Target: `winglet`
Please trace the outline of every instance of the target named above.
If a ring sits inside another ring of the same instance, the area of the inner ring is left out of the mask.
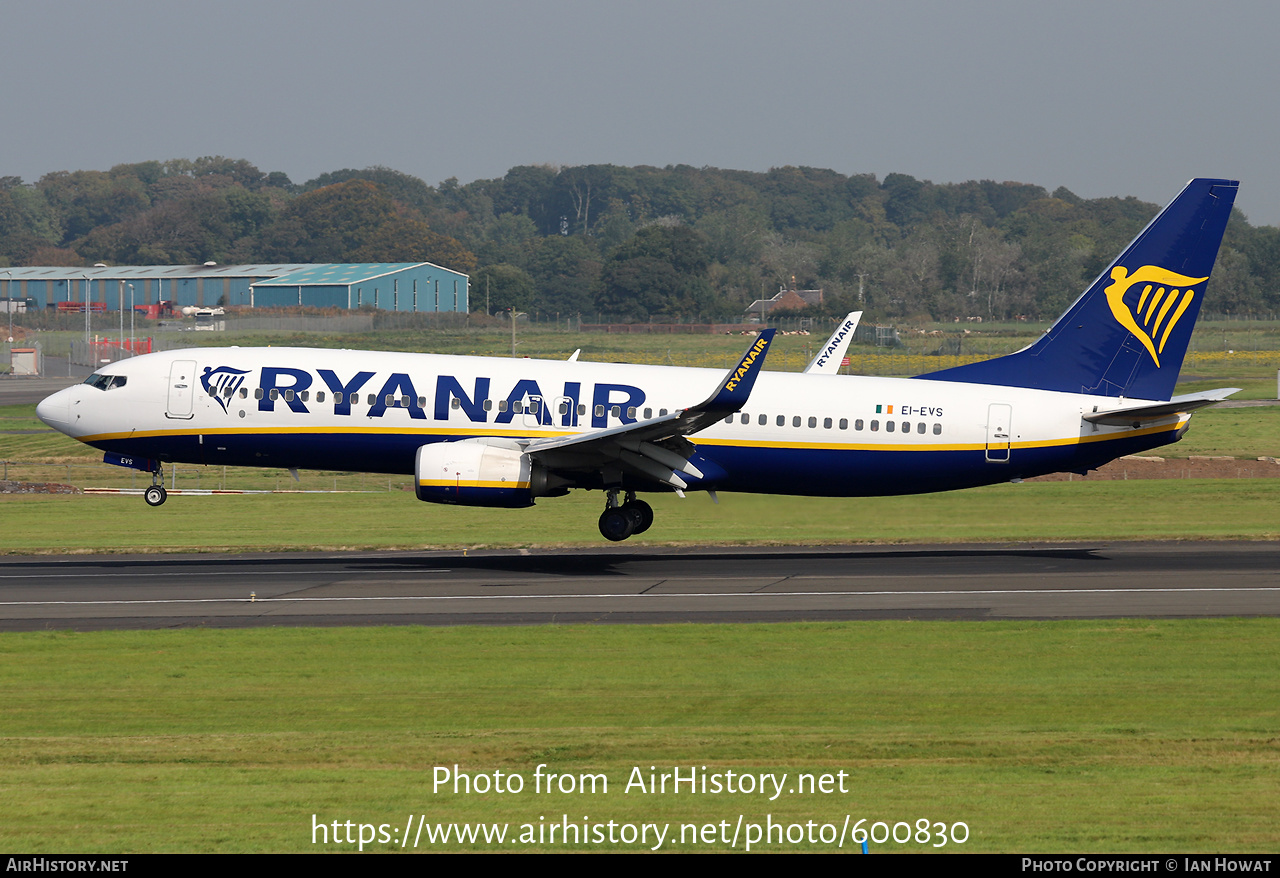
[[[803,373],[824,374],[838,374],[840,366],[862,316],[863,311],[855,311],[848,314],[835,330],[819,352],[805,368]]]
[[[759,336],[743,356],[739,363],[727,373],[716,393],[697,408],[708,412],[726,414],[738,411],[746,402],[765,361],[768,349],[777,330],[773,327],[762,331]]]

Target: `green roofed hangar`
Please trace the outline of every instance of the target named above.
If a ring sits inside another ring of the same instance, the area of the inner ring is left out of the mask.
[[[178,308],[189,306],[304,307],[356,309],[366,306],[390,311],[467,313],[469,306],[469,276],[432,263],[407,263],[202,265],[178,266],[17,267],[0,269],[0,287],[4,298],[25,299],[28,307],[56,307],[61,303],[97,303],[93,309],[112,311],[169,300]]]

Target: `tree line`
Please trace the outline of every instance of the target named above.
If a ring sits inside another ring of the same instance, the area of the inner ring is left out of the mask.
[[[872,320],[1043,319],[1055,317],[1155,214],[1159,207],[1130,197],[1082,199],[1063,187],[1052,192],[1026,183],[982,181],[940,185],[903,174],[846,176],[830,170],[789,166],[762,173],[695,167],[518,166],[499,178],[463,184],[452,178],[436,186],[389,168],[343,169],[295,185],[283,172],[263,172],[245,159],[208,157],[118,165],[107,171],[58,171],[29,184],[16,177],[0,177],[0,264],[18,265],[378,262],[429,261],[472,274],[472,308],[566,315],[601,313],[617,320],[711,320],[741,314],[750,302],[788,288],[824,290],[823,305],[808,308],[815,317],[863,307]],[[1280,228],[1251,225],[1237,210],[1229,224],[1205,309],[1246,316],[1280,312]]]

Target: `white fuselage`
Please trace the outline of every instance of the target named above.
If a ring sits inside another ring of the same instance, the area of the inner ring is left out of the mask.
[[[105,366],[95,383],[66,389],[39,404],[39,417],[74,438],[115,454],[193,463],[413,473],[415,449],[430,443],[480,437],[535,439],[608,429],[694,405],[714,391],[723,374],[711,369],[295,348],[204,348],[154,354]],[[742,410],[689,438],[701,459],[713,463],[701,488],[809,495],[865,495],[911,493],[964,487],[1071,469],[1083,471],[1115,457],[1177,440],[1189,417],[1181,413],[1136,427],[1101,426],[1085,421],[1082,415],[1137,402],[1089,395],[929,380],[763,372]],[[586,478],[577,487],[596,487]]]

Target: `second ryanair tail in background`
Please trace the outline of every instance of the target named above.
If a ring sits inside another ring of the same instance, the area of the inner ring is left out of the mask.
[[[1148,400],[1170,400],[1187,349],[1238,188],[1238,180],[1196,178],[1190,183],[1130,244],[1040,339],[1022,350],[1004,357],[918,376],[925,379],[997,385]]]

